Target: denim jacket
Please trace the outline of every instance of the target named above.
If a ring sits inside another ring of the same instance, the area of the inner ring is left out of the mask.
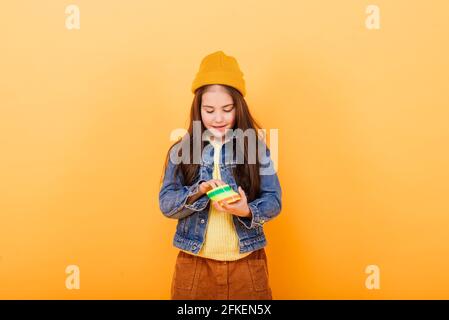
[[[214,147],[207,141],[201,159],[200,167],[192,185],[182,185],[180,171],[175,180],[173,176],[176,165],[169,159],[159,194],[159,208],[166,217],[178,220],[173,242],[174,247],[197,254],[200,250],[204,242],[209,212],[210,200],[207,195],[203,195],[191,204],[187,204],[187,199],[198,192],[200,183],[213,179],[214,160]],[[270,156],[270,149],[259,139],[259,151],[260,171],[260,192],[258,197],[248,204],[252,217],[239,217],[233,214],[233,220],[239,241],[239,252],[243,253],[253,251],[266,246],[267,242],[262,225],[277,216],[281,210],[281,189],[278,177],[274,169],[273,161]],[[238,188],[231,169],[237,165],[236,156],[229,152],[225,146],[233,141],[235,144],[236,136],[233,137],[222,145],[219,166],[222,181],[230,185],[232,189],[238,193]]]

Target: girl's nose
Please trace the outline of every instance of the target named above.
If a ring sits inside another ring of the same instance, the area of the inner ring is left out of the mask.
[[[215,121],[216,119],[216,122],[220,123],[223,119],[223,117],[221,113],[218,113],[216,116]]]

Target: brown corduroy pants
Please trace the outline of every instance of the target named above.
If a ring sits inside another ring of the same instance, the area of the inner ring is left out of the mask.
[[[194,299],[201,300],[225,300],[229,299],[234,300],[253,299],[268,300],[272,300],[272,292],[269,285],[267,260],[264,247],[253,252],[249,255],[236,261],[220,261],[201,257],[179,251],[177,258],[171,286],[171,299],[176,300],[190,300]]]

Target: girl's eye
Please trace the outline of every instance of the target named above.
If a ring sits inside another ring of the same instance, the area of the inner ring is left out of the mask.
[[[210,114],[211,113],[213,113],[213,111],[205,111]]]
[[[226,112],[230,112],[235,108],[231,108],[227,110],[223,110]]]

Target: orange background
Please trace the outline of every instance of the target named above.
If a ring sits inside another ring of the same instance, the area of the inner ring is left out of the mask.
[[[275,299],[296,299],[449,298],[449,204],[448,200],[449,78],[449,3],[445,1],[371,1],[352,0],[262,1],[258,0],[204,1],[28,1],[5,2],[0,13],[0,148],[0,298],[49,299],[167,299],[177,251],[171,244],[176,221],[165,218],[158,208],[159,181],[172,129],[188,127],[188,114],[193,96],[189,89],[202,57],[218,49],[236,57],[245,75],[249,107],[265,129],[279,128],[279,176],[283,191],[282,215],[266,225],[270,279]],[[65,29],[65,6],[75,4],[80,7],[81,30]],[[367,30],[365,8],[372,3],[380,6],[381,30]],[[71,264],[80,266],[80,290],[67,290],[65,268]],[[380,290],[367,290],[365,268],[372,263],[380,268]]]

